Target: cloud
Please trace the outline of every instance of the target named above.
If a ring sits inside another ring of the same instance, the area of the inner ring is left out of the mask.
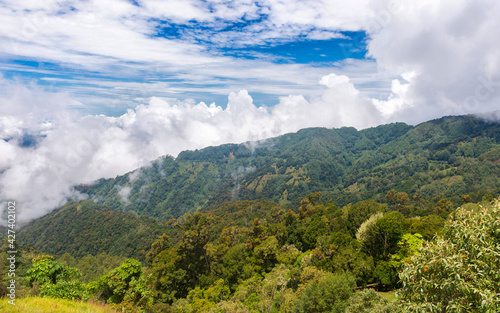
[[[110,178],[149,164],[152,160],[167,154],[175,156],[183,150],[194,149],[231,142],[236,143],[259,140],[313,126],[336,127],[347,125],[362,127],[377,125],[381,121],[373,104],[368,98],[363,98],[347,77],[331,74],[322,78],[319,83],[324,86],[323,95],[310,102],[300,95],[292,95],[281,98],[279,103],[272,107],[257,107],[246,90],[229,94],[226,109],[215,104],[195,103],[191,100],[182,101],[152,97],[147,105],[143,104],[118,117],[99,115],[82,116],[74,113],[72,100],[63,95],[52,94],[13,83],[10,89],[22,92],[22,96],[17,96],[12,92],[2,95],[1,101],[8,104],[1,107],[0,132],[3,136],[0,146],[3,152],[0,161],[0,199],[12,199],[19,203],[19,221],[36,218],[63,204],[67,199],[83,197],[72,189],[74,185],[92,182],[102,177]],[[36,138],[36,143],[26,148],[21,145],[22,135],[28,132]],[[122,188],[120,194],[125,202],[129,190]],[[40,113],[36,115],[25,114],[30,108]],[[130,174],[133,179],[137,174]]]
[[[376,68],[373,61],[360,61],[356,68],[364,70],[349,73],[346,64],[326,64],[322,66],[302,64],[277,64],[277,57],[270,53],[243,57],[227,56],[232,54],[226,52],[238,47],[278,45],[296,40],[316,40],[342,37],[340,31],[361,29],[371,12],[366,0],[360,0],[347,4],[343,1],[311,1],[306,5],[299,1],[280,1],[276,0],[227,2],[195,0],[189,1],[180,0],[162,1],[151,0],[137,1],[138,6],[130,1],[119,0],[99,1],[72,0],[68,1],[52,0],[40,2],[23,2],[7,0],[0,7],[0,19],[4,22],[0,26],[0,70],[17,73],[24,77],[39,77],[39,84],[68,92],[75,99],[85,104],[85,110],[113,114],[122,113],[153,96],[195,98],[199,101],[218,101],[230,93],[243,89],[264,95],[269,106],[279,97],[293,92],[309,97],[317,96],[321,92],[316,83],[318,78],[333,72],[348,75],[354,83],[373,75]],[[373,92],[386,94],[388,85],[381,86],[372,84]],[[377,80],[388,81],[380,76]]]
[[[393,120],[401,120],[412,123],[416,123],[445,115],[489,112],[497,109],[500,98],[500,43],[497,39],[500,35],[500,2],[491,0],[479,3],[471,0],[449,1],[415,1],[409,2],[401,1],[394,5],[395,1],[372,1],[372,6],[377,14],[369,28],[371,40],[368,45],[370,55],[376,60],[380,70],[395,75],[405,76],[392,83],[393,94],[388,101],[378,103],[379,108]]]
[[[117,186],[118,193],[122,202],[126,203],[124,204],[128,204],[130,203],[129,198],[131,191],[131,187],[127,186]]]

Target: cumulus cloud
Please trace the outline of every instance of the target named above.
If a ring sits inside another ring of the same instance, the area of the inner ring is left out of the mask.
[[[367,28],[371,37],[368,46],[369,52],[376,61],[381,71],[403,76],[392,84],[393,95],[386,101],[378,102],[377,106],[392,120],[401,120],[412,123],[416,123],[445,115],[491,112],[499,109],[500,93],[500,43],[497,39],[500,35],[500,2],[492,0],[479,2],[470,0],[448,1],[384,1],[374,0],[371,4],[376,15]]]
[[[2,102],[9,104],[2,106],[0,132],[3,136],[0,145],[2,152],[0,160],[0,198],[18,200],[20,221],[38,217],[63,204],[69,198],[83,197],[71,189],[74,185],[91,182],[102,177],[108,178],[131,171],[167,154],[175,156],[183,150],[194,149],[231,142],[240,143],[252,140],[259,140],[313,126],[336,127],[351,125],[361,128],[378,124],[380,119],[375,107],[369,99],[361,97],[347,77],[332,74],[322,78],[319,83],[324,86],[323,96],[309,101],[299,94],[281,98],[279,103],[272,107],[257,107],[246,90],[229,94],[226,109],[215,104],[195,103],[189,100],[182,101],[152,97],[148,104],[140,105],[117,118],[100,115],[80,116],[70,112],[72,100],[61,95],[49,94],[13,84],[12,89],[23,90],[23,100],[11,95],[3,95]],[[35,144],[25,147],[20,143],[24,132],[30,132],[38,140]],[[33,103],[25,100],[39,98],[34,108],[42,111],[37,115],[24,115]],[[120,188],[120,195],[126,203],[130,189]],[[130,174],[131,180],[136,176],[135,172]]]

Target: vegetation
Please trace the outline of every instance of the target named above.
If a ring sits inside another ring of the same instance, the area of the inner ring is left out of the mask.
[[[500,205],[497,200],[492,206],[465,206],[460,208],[452,214],[445,228],[443,237],[439,237],[433,242],[426,243],[412,259],[404,265],[400,275],[402,281],[401,298],[407,312],[420,312],[424,311],[441,312],[500,312]]]
[[[228,145],[183,153],[176,159],[166,157],[149,167],[112,180],[102,180],[97,185],[79,187],[101,200],[99,204],[86,200],[73,202],[25,227],[19,234],[18,275],[24,278],[18,287],[19,298],[34,296],[99,301],[123,312],[273,312],[497,312],[500,308],[500,222],[498,197],[500,162],[498,124],[487,124],[472,117],[438,119],[412,128],[403,124],[393,124],[362,131],[346,128],[336,130],[310,129],[271,140],[252,150],[249,145]],[[7,278],[2,270],[0,280],[0,291],[5,289]],[[149,217],[174,217],[165,223]],[[148,217],[114,210],[136,211]],[[5,255],[5,242],[0,252]]]
[[[115,256],[133,257],[144,261],[145,254],[157,236],[165,232],[169,233],[172,229],[155,220],[144,216],[139,217],[134,215],[122,213],[105,208],[87,200],[83,200],[78,203],[70,202],[60,209],[32,222],[21,230],[18,235],[20,243],[30,245],[48,254],[61,255],[68,253],[75,258],[79,258],[89,255],[96,255],[100,253],[105,253]]]
[[[79,190],[87,194],[98,203],[120,211],[132,211],[142,215],[167,220],[202,210],[211,211],[231,200],[271,200],[288,209],[296,210],[300,205],[300,201],[310,193],[322,191],[324,204],[332,202],[339,206],[370,199],[380,202],[386,202],[406,216],[435,214],[445,218],[450,211],[465,201],[480,202],[484,197],[491,201],[500,191],[500,124],[487,122],[472,116],[444,118],[424,123],[414,127],[399,123],[384,125],[359,131],[352,128],[329,129],[319,128],[304,129],[294,134],[288,134],[259,143],[230,144],[193,151],[184,151],[175,159],[169,156],[158,159],[149,166],[113,179],[101,180],[93,185],[80,186]],[[397,191],[387,199],[385,197],[390,190]]]
[[[82,276],[76,268],[74,268],[65,266],[53,260],[53,256],[45,256],[43,255],[33,259],[31,268],[26,272],[25,279],[29,286],[37,285],[40,289],[40,295],[65,299],[89,299],[85,285],[78,280]]]
[[[32,297],[23,297],[25,298],[16,299],[16,304],[12,305],[7,302],[8,299],[0,299],[0,312],[21,313],[86,313],[90,312],[95,313],[114,313],[118,312],[107,305],[100,303],[92,302],[76,301],[54,298]]]
[[[405,217],[400,212],[388,210],[387,205],[368,200],[341,207],[321,205],[321,194],[315,193],[304,198],[298,214],[288,211],[276,204],[260,219],[256,217],[250,226],[209,213],[195,213],[175,222],[175,227],[181,229],[180,241],[174,242],[165,234],[158,236],[146,255],[145,264],[133,259],[127,259],[95,280],[85,284],[79,280],[79,271],[44,255],[33,258],[33,265],[25,274],[28,293],[60,298],[100,300],[119,310],[130,312],[396,312],[400,309],[410,312],[434,311],[461,312],[471,309],[475,312],[494,312],[498,310],[500,281],[498,276],[499,232],[499,207],[497,201],[492,205],[465,204],[451,214],[443,229],[435,232],[444,234],[444,239],[438,235],[431,241],[424,241],[421,235],[412,231],[417,226],[427,228],[434,226],[432,220],[428,220],[429,225],[422,225],[422,219]],[[371,286],[381,290],[398,289],[399,300],[388,300],[365,286]],[[256,202],[237,202],[225,208],[237,208],[237,216],[251,208]]]

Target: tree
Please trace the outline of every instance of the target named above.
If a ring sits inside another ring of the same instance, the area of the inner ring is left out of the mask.
[[[418,251],[422,245],[423,242],[422,237],[419,233],[412,234],[406,233],[398,243],[399,248],[400,248],[396,254],[392,255],[391,265],[396,268],[399,268],[403,263],[408,261],[412,256],[419,253]]]
[[[374,223],[368,226],[363,241],[363,250],[372,256],[375,260],[380,259],[386,260],[389,254],[395,253],[397,248],[397,244],[403,235],[404,217],[400,212],[395,211],[387,214],[380,218],[376,219]]]
[[[148,263],[152,263],[156,256],[163,251],[169,248],[170,246],[170,237],[164,233],[160,236],[152,243],[151,248],[146,255],[146,260]]]
[[[403,270],[399,274],[403,287],[399,292],[405,312],[500,312],[500,306],[500,231],[500,207],[498,199],[492,206],[481,207],[471,210],[464,206],[451,215],[445,226],[444,236],[437,238],[435,242],[427,242],[414,257],[403,266]]]
[[[153,261],[152,269],[154,280],[153,287],[155,291],[155,299],[159,302],[163,302],[172,303],[177,298],[183,297],[187,296],[189,284],[187,282],[187,278],[186,271],[179,266],[180,258],[176,247],[172,247],[159,253]]]
[[[445,218],[454,208],[453,202],[452,202],[448,199],[446,197],[442,197],[438,202],[435,208],[434,209],[436,213],[437,214]]]
[[[43,255],[34,259],[33,259],[31,268],[26,272],[25,279],[29,286],[31,287],[36,283],[40,288],[40,294],[43,296],[71,299],[83,299],[88,297],[87,291],[84,284],[82,284],[78,279],[82,276],[76,268],[65,266],[56,261],[55,262],[53,256]]]
[[[303,291],[296,300],[293,305],[292,312],[297,313],[318,313],[325,312],[332,313],[343,312],[347,306],[349,298],[353,292],[355,281],[354,277],[346,274],[328,274],[320,279],[312,281]]]
[[[301,205],[299,208],[300,218],[304,218],[308,215],[313,211],[314,211],[314,207],[318,204],[321,199],[321,192],[314,192],[316,193],[312,193],[308,194],[306,198],[302,199],[300,203]]]
[[[139,261],[132,259],[127,259],[119,266],[100,278],[97,285],[96,291],[100,292],[100,298],[111,303],[121,303],[124,299],[128,291],[134,286],[136,286],[143,272]]]
[[[423,239],[428,241],[433,239],[435,235],[442,235],[442,231],[446,220],[441,217],[437,215],[429,215],[415,220],[410,227],[410,233],[418,233],[422,235]]]
[[[345,221],[345,225],[347,229],[353,238],[356,236],[356,232],[363,223],[372,216],[378,213],[385,213],[388,204],[381,204],[374,201],[370,199],[371,200],[360,201],[352,205],[350,204],[342,208],[343,218]]]
[[[217,217],[211,214],[195,213],[186,220],[182,226],[183,230],[183,240],[179,245],[178,250],[178,254],[181,260],[179,264],[182,269],[185,270],[188,280],[188,284],[194,286],[198,284],[202,275],[208,274],[211,270],[210,259],[207,250],[207,244],[215,239],[216,235],[216,231],[214,228],[216,227]]]

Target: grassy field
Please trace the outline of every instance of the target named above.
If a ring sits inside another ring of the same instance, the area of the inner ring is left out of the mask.
[[[97,303],[78,301],[73,301],[61,299],[34,297],[27,297],[25,298],[16,299],[15,305],[9,304],[7,298],[0,299],[0,312],[19,313],[116,313],[117,311],[112,309],[105,305]]]

